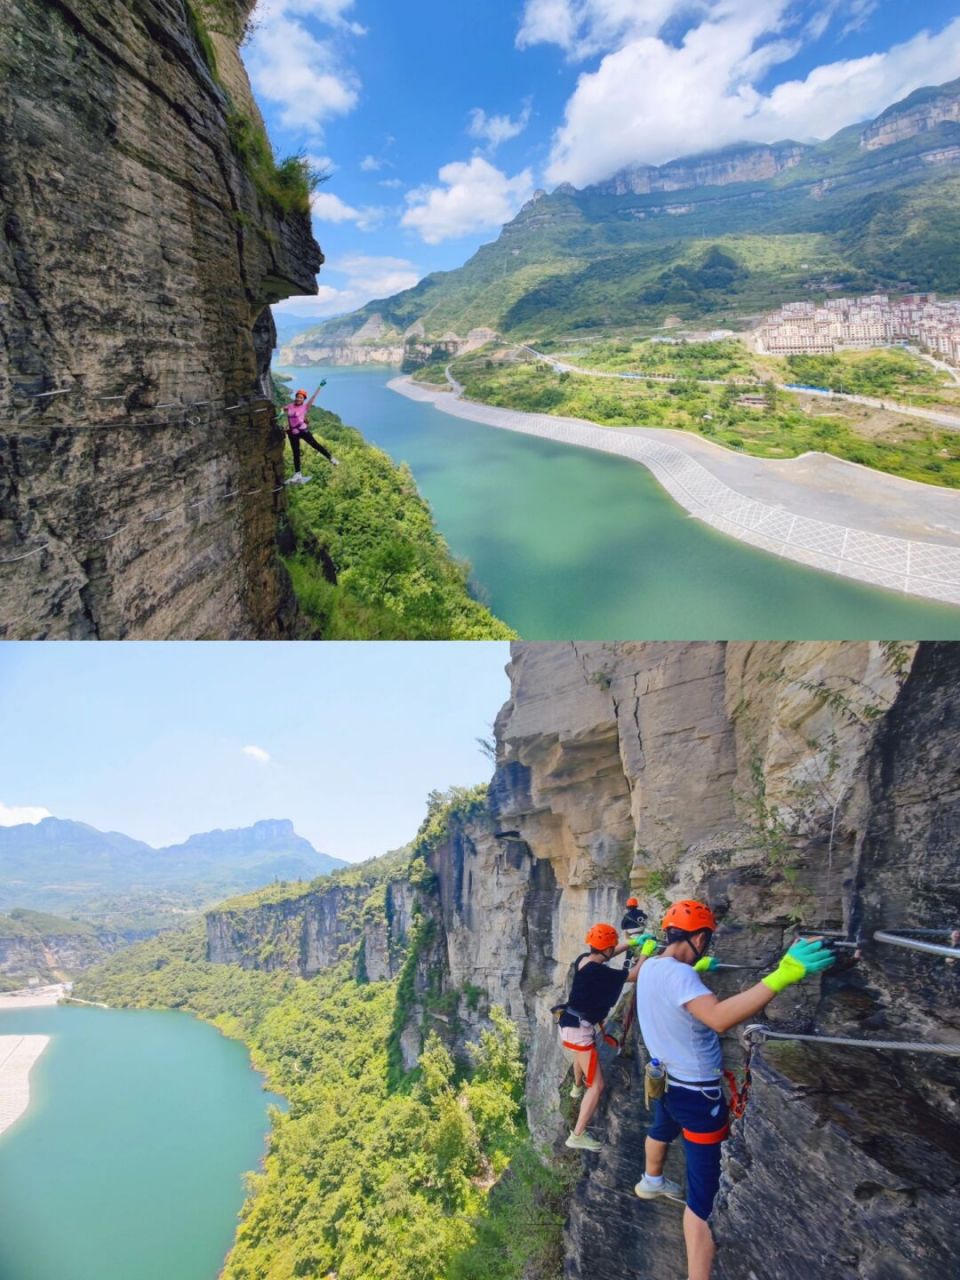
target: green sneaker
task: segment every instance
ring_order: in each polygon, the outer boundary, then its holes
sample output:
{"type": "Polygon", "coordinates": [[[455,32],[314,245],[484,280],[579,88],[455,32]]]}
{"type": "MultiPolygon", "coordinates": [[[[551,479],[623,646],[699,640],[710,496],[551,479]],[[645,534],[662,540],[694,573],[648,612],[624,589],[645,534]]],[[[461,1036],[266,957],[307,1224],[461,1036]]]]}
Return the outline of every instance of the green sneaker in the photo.
{"type": "Polygon", "coordinates": [[[595,1152],[601,1150],[602,1144],[596,1139],[586,1133],[578,1135],[572,1131],[566,1140],[565,1145],[570,1148],[586,1150],[595,1152]]]}

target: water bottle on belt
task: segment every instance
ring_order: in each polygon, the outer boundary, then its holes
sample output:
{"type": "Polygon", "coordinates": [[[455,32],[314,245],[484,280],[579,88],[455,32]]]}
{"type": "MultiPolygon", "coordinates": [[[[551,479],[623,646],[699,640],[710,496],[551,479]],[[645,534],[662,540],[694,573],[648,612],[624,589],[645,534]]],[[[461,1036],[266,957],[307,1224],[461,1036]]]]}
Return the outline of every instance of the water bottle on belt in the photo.
{"type": "Polygon", "coordinates": [[[653,1058],[646,1065],[644,1073],[644,1090],[645,1106],[649,1109],[651,1101],[662,1096],[666,1087],[666,1071],[658,1059],[653,1058]]]}

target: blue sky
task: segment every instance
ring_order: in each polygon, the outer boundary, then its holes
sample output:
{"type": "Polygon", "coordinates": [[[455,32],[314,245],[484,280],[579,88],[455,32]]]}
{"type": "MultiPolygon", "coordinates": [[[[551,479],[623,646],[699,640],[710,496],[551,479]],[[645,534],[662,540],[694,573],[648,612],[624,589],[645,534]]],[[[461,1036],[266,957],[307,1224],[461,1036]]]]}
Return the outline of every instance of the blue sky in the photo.
{"type": "Polygon", "coordinates": [[[458,267],[539,187],[597,182],[629,163],[656,163],[744,139],[817,138],[874,115],[915,88],[960,76],[960,17],[954,0],[596,0],[415,0],[260,0],[245,59],[277,153],[306,152],[331,173],[315,199],[315,231],[327,257],[318,298],[287,300],[277,315],[334,315],[408,287],[430,270],[458,267]]]}
{"type": "Polygon", "coordinates": [[[510,690],[505,673],[510,648],[502,643],[102,644],[44,642],[0,646],[0,825],[36,820],[47,813],[126,833],[155,845],[174,843],[197,831],[245,826],[261,818],[291,818],[299,832],[325,852],[351,860],[377,855],[408,841],[421,823],[429,790],[486,781],[493,769],[474,739],[490,736],[490,726],[510,690]]]}

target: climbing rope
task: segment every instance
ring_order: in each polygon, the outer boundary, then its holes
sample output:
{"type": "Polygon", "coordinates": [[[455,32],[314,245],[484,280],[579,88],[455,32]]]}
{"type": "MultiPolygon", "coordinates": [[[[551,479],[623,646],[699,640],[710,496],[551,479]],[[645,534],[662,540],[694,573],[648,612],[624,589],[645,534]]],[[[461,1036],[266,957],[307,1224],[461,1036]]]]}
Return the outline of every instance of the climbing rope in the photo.
{"type": "Polygon", "coordinates": [[[913,1053],[930,1053],[960,1056],[960,1044],[929,1044],[922,1042],[882,1041],[776,1031],[765,1024],[751,1024],[744,1028],[742,1035],[745,1048],[749,1051],[758,1043],[768,1039],[789,1040],[820,1043],[857,1048],[898,1051],[913,1053]]]}

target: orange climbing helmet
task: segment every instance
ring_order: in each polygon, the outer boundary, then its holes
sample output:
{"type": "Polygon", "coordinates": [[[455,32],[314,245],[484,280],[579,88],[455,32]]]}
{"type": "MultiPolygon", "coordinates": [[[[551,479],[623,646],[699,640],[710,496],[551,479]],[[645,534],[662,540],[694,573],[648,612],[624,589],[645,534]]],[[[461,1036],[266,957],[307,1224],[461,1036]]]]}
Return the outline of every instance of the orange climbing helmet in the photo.
{"type": "Polygon", "coordinates": [[[639,906],[639,900],[635,897],[629,897],[626,902],[626,907],[630,908],[634,908],[639,906]]]}
{"type": "Polygon", "coordinates": [[[303,389],[298,389],[295,393],[295,398],[299,396],[307,397],[307,392],[303,389]]]}
{"type": "Polygon", "coordinates": [[[618,946],[618,933],[614,927],[606,923],[596,923],[588,931],[584,940],[593,950],[602,951],[618,946]]]}
{"type": "Polygon", "coordinates": [[[687,933],[694,933],[704,929],[715,931],[717,926],[716,918],[712,910],[703,903],[689,899],[675,902],[668,909],[662,921],[662,929],[675,928],[687,933]]]}

